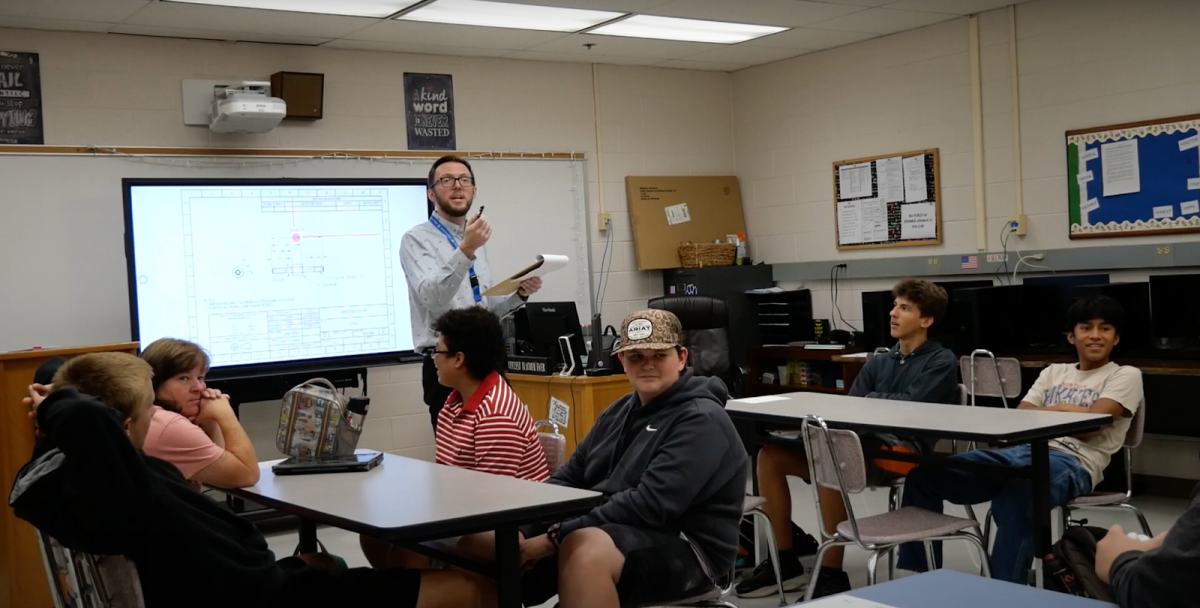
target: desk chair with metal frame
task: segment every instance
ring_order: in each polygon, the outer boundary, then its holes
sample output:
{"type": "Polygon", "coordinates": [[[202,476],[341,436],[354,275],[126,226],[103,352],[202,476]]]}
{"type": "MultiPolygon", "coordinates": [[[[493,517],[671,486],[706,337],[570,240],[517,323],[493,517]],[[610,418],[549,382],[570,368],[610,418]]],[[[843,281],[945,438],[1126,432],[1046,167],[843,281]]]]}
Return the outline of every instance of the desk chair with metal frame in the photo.
{"type": "Polygon", "coordinates": [[[967,530],[978,527],[976,521],[932,512],[918,507],[907,507],[860,519],[855,516],[849,495],[861,493],[866,487],[866,463],[859,438],[854,432],[845,430],[830,430],[820,417],[806,415],[802,428],[802,435],[809,464],[809,471],[814,484],[839,491],[849,519],[837,524],[835,534],[825,532],[825,523],[821,517],[820,492],[813,492],[822,541],[817,553],[810,583],[805,594],[805,602],[812,599],[825,553],[832,547],[856,545],[872,553],[868,560],[868,586],[876,583],[878,559],[881,554],[890,553],[904,543],[921,541],[925,545],[928,562],[932,565],[932,541],[964,540],[975,545],[981,555],[981,569],[984,576],[990,576],[988,556],[980,538],[967,530]]]}
{"type": "Polygon", "coordinates": [[[960,371],[964,382],[968,390],[970,399],[969,405],[976,406],[976,397],[980,396],[1000,398],[1005,408],[1010,408],[1009,399],[1020,399],[1022,386],[1020,361],[1014,358],[997,358],[990,350],[976,349],[968,356],[962,356],[959,360],[960,371]]]}
{"type": "Polygon", "coordinates": [[[67,549],[55,539],[38,530],[38,538],[52,597],[56,608],[144,608],[144,600],[136,567],[124,556],[95,555],[67,549]]]}
{"type": "Polygon", "coordinates": [[[1061,510],[1062,527],[1064,531],[1071,521],[1071,516],[1074,511],[1080,509],[1091,509],[1131,511],[1136,515],[1143,532],[1147,536],[1153,536],[1148,522],[1141,510],[1128,502],[1132,496],[1132,450],[1141,444],[1144,432],[1144,419],[1146,404],[1143,400],[1134,414],[1126,434],[1123,446],[1124,458],[1125,492],[1092,492],[1069,501],[1061,510]]]}

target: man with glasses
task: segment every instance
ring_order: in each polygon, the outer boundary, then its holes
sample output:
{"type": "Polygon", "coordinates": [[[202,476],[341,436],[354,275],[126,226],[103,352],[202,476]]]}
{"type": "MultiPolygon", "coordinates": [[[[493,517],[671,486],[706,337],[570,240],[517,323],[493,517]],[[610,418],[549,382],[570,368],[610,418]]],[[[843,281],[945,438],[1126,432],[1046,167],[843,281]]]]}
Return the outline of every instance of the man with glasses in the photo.
{"type": "Polygon", "coordinates": [[[427,196],[435,207],[429,221],[415,226],[403,236],[400,255],[408,286],[414,348],[423,354],[423,382],[424,401],[429,408],[431,422],[436,430],[438,415],[451,391],[438,382],[437,371],[429,352],[436,347],[437,339],[433,327],[435,321],[449,310],[478,305],[489,309],[501,318],[516,309],[541,288],[541,278],[533,278],[522,282],[516,294],[505,297],[486,297],[481,294],[492,286],[484,247],[493,232],[482,212],[467,220],[476,192],[476,183],[470,163],[460,157],[448,155],[436,160],[428,175],[427,196]]]}

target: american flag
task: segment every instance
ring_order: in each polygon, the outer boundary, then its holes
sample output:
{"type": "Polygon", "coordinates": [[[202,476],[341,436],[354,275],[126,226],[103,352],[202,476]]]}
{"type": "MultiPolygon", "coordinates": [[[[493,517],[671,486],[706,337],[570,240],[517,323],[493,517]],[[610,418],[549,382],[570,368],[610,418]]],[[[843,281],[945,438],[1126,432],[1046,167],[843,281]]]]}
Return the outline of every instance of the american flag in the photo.
{"type": "Polygon", "coordinates": [[[968,256],[961,256],[961,269],[978,269],[978,256],[974,255],[968,256]]]}

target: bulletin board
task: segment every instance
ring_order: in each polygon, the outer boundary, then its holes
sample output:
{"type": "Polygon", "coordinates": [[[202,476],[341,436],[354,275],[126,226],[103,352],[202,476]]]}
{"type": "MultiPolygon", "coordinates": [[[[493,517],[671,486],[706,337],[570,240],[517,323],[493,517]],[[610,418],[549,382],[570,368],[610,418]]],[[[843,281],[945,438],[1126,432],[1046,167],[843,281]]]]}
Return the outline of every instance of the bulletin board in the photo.
{"type": "Polygon", "coordinates": [[[939,155],[937,148],[833,162],[835,236],[838,250],[867,249],[941,244],[943,239],[940,209],[939,155]]]}
{"type": "Polygon", "coordinates": [[[1200,114],[1066,132],[1070,239],[1076,239],[1200,232],[1200,114]]]}

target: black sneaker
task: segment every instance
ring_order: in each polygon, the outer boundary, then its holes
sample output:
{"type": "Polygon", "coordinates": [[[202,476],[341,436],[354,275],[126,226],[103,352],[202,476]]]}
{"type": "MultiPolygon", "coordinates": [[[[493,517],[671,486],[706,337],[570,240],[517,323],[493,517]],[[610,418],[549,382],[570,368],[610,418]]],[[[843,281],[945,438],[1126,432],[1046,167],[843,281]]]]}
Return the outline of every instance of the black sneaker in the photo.
{"type": "Polygon", "coordinates": [[[814,583],[815,587],[813,595],[813,599],[834,595],[852,590],[847,574],[844,570],[833,568],[822,568],[819,573],[817,579],[814,583]]]}
{"type": "Polygon", "coordinates": [[[799,557],[815,556],[819,548],[817,540],[794,523],[791,524],[792,542],[792,548],[799,557]]]}
{"type": "MultiPolygon", "coordinates": [[[[756,598],[770,596],[778,592],[778,588],[773,567],[770,560],[766,560],[757,566],[751,575],[744,578],[736,587],[736,596],[743,598],[756,598]]],[[[785,591],[792,591],[803,590],[809,582],[810,575],[797,560],[786,560],[779,565],[785,591]]]]}

